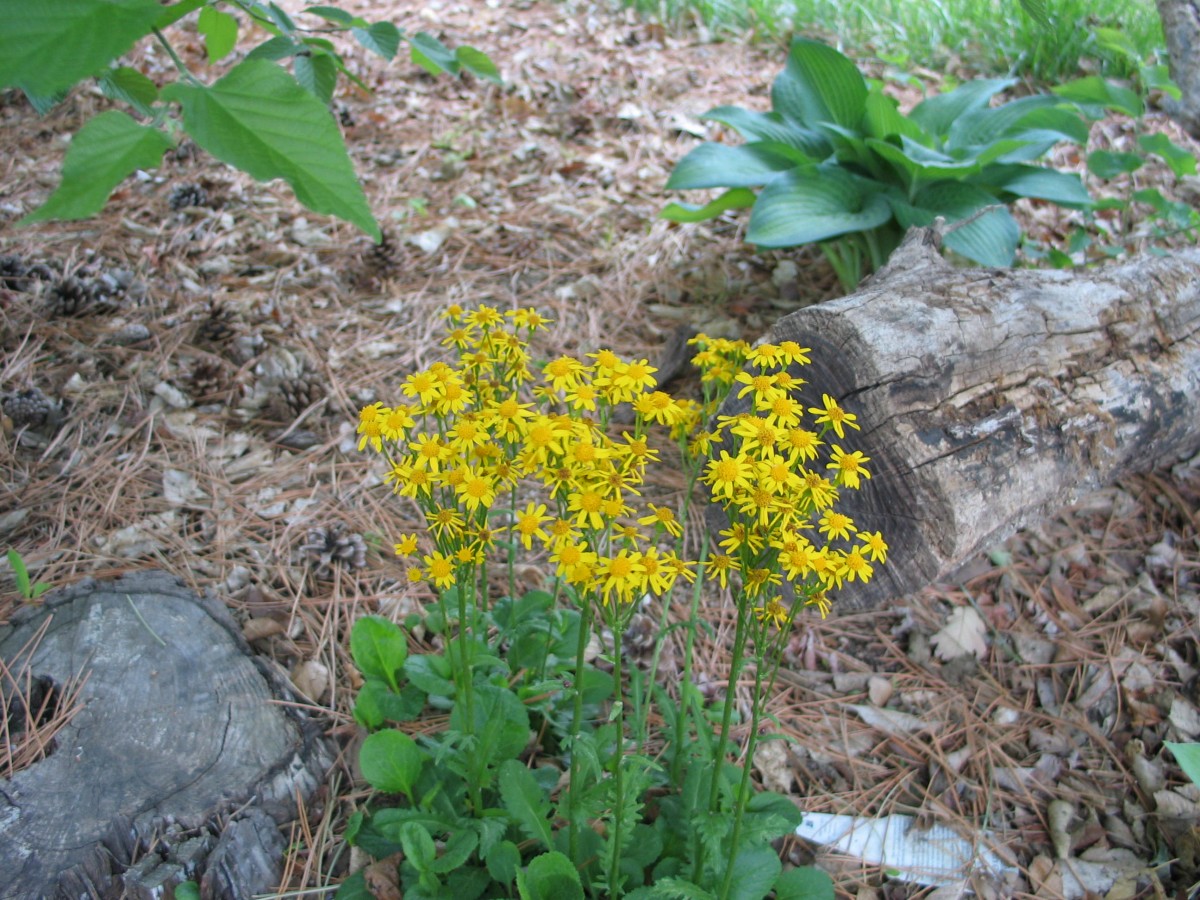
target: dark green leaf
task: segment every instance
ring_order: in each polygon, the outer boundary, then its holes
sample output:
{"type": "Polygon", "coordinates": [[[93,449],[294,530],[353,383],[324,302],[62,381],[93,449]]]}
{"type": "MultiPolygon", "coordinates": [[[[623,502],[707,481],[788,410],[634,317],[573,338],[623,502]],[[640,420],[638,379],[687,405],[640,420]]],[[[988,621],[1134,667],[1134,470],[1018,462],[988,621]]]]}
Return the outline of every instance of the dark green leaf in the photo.
{"type": "Polygon", "coordinates": [[[412,60],[432,75],[449,74],[458,74],[459,64],[455,56],[443,43],[427,33],[421,32],[412,36],[409,40],[412,60]]]}
{"type": "Polygon", "coordinates": [[[246,60],[265,60],[274,61],[290,57],[295,55],[303,50],[303,45],[297,43],[290,38],[280,35],[272,38],[257,46],[247,54],[246,60]]]}
{"type": "Polygon", "coordinates": [[[486,54],[471,46],[463,45],[455,49],[455,57],[458,63],[466,70],[479,77],[498,85],[503,84],[498,68],[486,54]]]}
{"type": "Polygon", "coordinates": [[[452,672],[450,664],[444,657],[436,655],[415,655],[408,657],[404,664],[404,671],[409,680],[421,690],[432,696],[454,697],[456,689],[451,677],[452,672]]]}
{"type": "Polygon", "coordinates": [[[180,0],[182,1],[170,6],[162,7],[159,15],[153,26],[161,30],[170,26],[195,10],[205,6],[207,0],[180,0]]]}
{"type": "Polygon", "coordinates": [[[342,25],[350,25],[354,20],[353,14],[337,7],[319,5],[304,8],[304,12],[317,15],[329,21],[342,25]]]}
{"type": "Polygon", "coordinates": [[[738,188],[727,191],[712,201],[702,206],[676,203],[669,204],[660,214],[660,218],[678,222],[694,223],[714,218],[731,209],[745,208],[754,205],[756,198],[754,192],[747,188],[738,188]]]}
{"type": "Polygon", "coordinates": [[[431,871],[440,874],[447,874],[463,867],[478,845],[478,836],[475,831],[463,828],[453,833],[445,845],[440,856],[429,867],[431,871]]]}
{"type": "Polygon", "coordinates": [[[980,171],[981,164],[974,159],[958,160],[904,138],[899,146],[883,140],[868,139],[865,143],[868,148],[905,176],[905,184],[915,180],[930,181],[944,178],[961,179],[980,171]]]}
{"type": "Polygon", "coordinates": [[[822,160],[832,152],[832,147],[827,137],[820,132],[783,119],[778,113],[765,113],[750,111],[734,106],[721,106],[710,110],[702,118],[718,122],[736,130],[747,140],[773,142],[793,147],[813,159],[822,160]]]}
{"type": "Polygon", "coordinates": [[[1085,104],[1091,104],[1114,110],[1135,118],[1140,117],[1143,112],[1143,103],[1136,93],[1129,89],[1108,81],[1098,76],[1089,76],[1054,88],[1053,92],[1062,98],[1085,104]]]}
{"type": "Polygon", "coordinates": [[[868,90],[864,79],[853,63],[837,50],[822,43],[806,39],[795,39],[792,44],[784,71],[775,80],[772,90],[772,106],[775,111],[803,126],[813,127],[821,123],[830,123],[857,130],[862,124],[868,90]]]}
{"type": "MultiPolygon", "coordinates": [[[[266,9],[270,18],[280,30],[286,33],[290,33],[295,32],[296,28],[294,23],[285,11],[273,2],[269,2],[266,9]]],[[[261,10],[261,4],[257,4],[261,10]]]]}
{"type": "Polygon", "coordinates": [[[485,863],[488,871],[494,880],[503,885],[511,884],[516,877],[521,858],[517,845],[510,841],[502,841],[494,846],[486,857],[485,863]]]}
{"type": "Polygon", "coordinates": [[[533,858],[526,871],[518,873],[518,883],[522,898],[529,900],[583,900],[584,896],[582,885],[578,872],[567,856],[557,851],[552,851],[533,858]]]}
{"type": "Polygon", "coordinates": [[[796,246],[824,240],[853,232],[865,231],[882,226],[892,218],[891,208],[873,183],[865,183],[838,168],[826,166],[791,171],[780,176],[764,187],[753,209],[746,238],[751,243],[772,248],[796,246]]]}
{"type": "Polygon", "coordinates": [[[154,128],[140,125],[124,112],[108,111],[93,118],[76,133],[66,154],[60,185],[44,205],[23,218],[18,224],[25,225],[49,219],[77,219],[91,216],[101,209],[114,188],[135,170],[157,167],[164,151],[171,147],[171,141],[161,132],[154,128]]]}
{"type": "Polygon", "coordinates": [[[30,104],[40,116],[45,116],[66,97],[69,91],[65,90],[49,95],[42,95],[31,92],[27,90],[23,90],[24,95],[30,104]]]}
{"type": "Polygon", "coordinates": [[[1164,160],[1177,178],[1196,174],[1197,169],[1195,157],[1188,151],[1177,145],[1164,134],[1160,133],[1139,135],[1138,143],[1145,151],[1156,154],[1164,160]]]}
{"type": "Polygon", "coordinates": [[[728,896],[729,900],[764,900],[781,872],[782,866],[777,853],[769,846],[763,847],[745,848],[738,852],[733,862],[733,876],[728,896]]]}
{"type": "Polygon", "coordinates": [[[397,689],[396,673],[403,667],[408,656],[407,640],[402,630],[392,622],[380,616],[364,616],[356,621],[351,631],[350,644],[351,654],[355,664],[364,677],[376,677],[388,683],[393,689],[397,689]]]}
{"type": "Polygon", "coordinates": [[[361,870],[346,878],[339,886],[335,895],[335,900],[375,900],[376,894],[368,888],[365,879],[365,870],[361,870]]]}
{"type": "Polygon", "coordinates": [[[1002,191],[1016,196],[1047,200],[1063,206],[1083,207],[1092,204],[1090,196],[1076,173],[1067,173],[1035,166],[1021,165],[995,165],[987,168],[978,178],[971,180],[990,190],[1002,191]]]}
{"type": "Polygon", "coordinates": [[[300,54],[295,57],[293,65],[297,82],[325,105],[330,103],[336,84],[338,68],[332,56],[323,52],[314,52],[310,54],[300,54]]]}
{"type": "Polygon", "coordinates": [[[677,163],[666,185],[667,190],[681,190],[718,187],[753,187],[763,185],[781,173],[796,167],[796,161],[780,153],[753,143],[736,146],[714,143],[704,143],[694,148],[677,163]]]}
{"type": "Polygon", "coordinates": [[[136,108],[142,115],[150,115],[152,106],[158,97],[158,90],[154,82],[137,70],[129,67],[113,68],[104,73],[99,82],[100,87],[105,96],[128,103],[136,108]]]}
{"type": "Polygon", "coordinates": [[[991,97],[1015,83],[1014,79],[980,79],[963,84],[951,92],[928,98],[917,105],[908,115],[930,134],[939,137],[946,136],[957,119],[974,111],[988,107],[991,97]]]}
{"type": "Polygon", "coordinates": [[[0,87],[17,86],[29,93],[49,97],[104,68],[150,31],[162,8],[155,0],[56,0],[52,3],[22,2],[6,3],[0,35],[0,87]]]}
{"type": "Polygon", "coordinates": [[[762,791],[753,795],[747,805],[747,812],[758,814],[770,813],[781,818],[786,824],[787,833],[793,832],[801,823],[803,817],[801,812],[792,799],[781,794],[767,791],[762,791]]]}
{"type": "Polygon", "coordinates": [[[206,47],[209,63],[216,62],[229,54],[236,44],[238,31],[238,21],[234,16],[207,5],[200,13],[197,26],[198,30],[206,39],[206,47]]]}
{"type": "Polygon", "coordinates": [[[464,734],[473,731],[475,738],[474,745],[466,752],[470,760],[468,764],[471,775],[480,783],[491,782],[485,775],[487,769],[514,758],[524,749],[529,737],[529,720],[527,710],[511,690],[488,684],[479,684],[474,689],[474,729],[467,729],[467,703],[457,702],[450,716],[450,728],[464,734]]]}
{"type": "Polygon", "coordinates": [[[1051,30],[1052,24],[1044,0],[1020,0],[1020,6],[1027,16],[1044,29],[1051,30]]]}
{"type": "Polygon", "coordinates": [[[194,881],[189,880],[182,883],[177,886],[174,891],[174,897],[178,900],[200,900],[199,885],[194,881]]]}
{"type": "Polygon", "coordinates": [[[386,722],[407,722],[416,719],[424,708],[426,701],[426,694],[414,685],[406,685],[397,694],[385,682],[377,678],[372,677],[366,679],[357,696],[354,711],[355,719],[369,729],[376,729],[386,722]]]}
{"type": "Polygon", "coordinates": [[[1048,119],[1046,111],[1063,102],[1060,98],[1046,95],[1038,95],[1018,99],[997,107],[979,109],[963,115],[951,126],[946,143],[947,149],[985,146],[1000,138],[1022,138],[1025,132],[1036,130],[1048,133],[1048,140],[1086,140],[1087,127],[1077,112],[1069,109],[1050,111],[1048,119]],[[1033,117],[1039,110],[1044,115],[1040,118],[1033,117]],[[1061,130],[1053,129],[1056,124],[1061,130]]]}
{"type": "Polygon", "coordinates": [[[369,735],[364,741],[359,753],[359,763],[364,778],[375,788],[386,793],[399,793],[411,798],[412,786],[420,774],[426,755],[407,734],[392,729],[369,735]]]}
{"type": "Polygon", "coordinates": [[[398,49],[401,38],[400,30],[390,22],[378,22],[366,28],[358,27],[352,28],[352,35],[363,47],[389,61],[394,58],[398,49]]]}
{"type": "Polygon", "coordinates": [[[501,765],[498,774],[499,789],[504,806],[526,837],[535,840],[545,849],[552,849],[552,836],[549,820],[550,809],[548,799],[527,768],[517,760],[511,758],[501,765]]]}
{"type": "Polygon", "coordinates": [[[834,900],[835,892],[832,881],[826,873],[811,866],[795,868],[782,872],[776,880],[774,885],[776,900],[834,900]]]}
{"type": "Polygon", "coordinates": [[[437,852],[436,845],[428,830],[422,824],[415,822],[409,822],[400,827],[399,834],[400,842],[404,850],[406,861],[420,872],[427,871],[435,859],[437,852]]]}
{"type": "MultiPolygon", "coordinates": [[[[950,224],[969,217],[983,208],[997,203],[996,198],[977,186],[964,183],[942,182],[928,187],[918,193],[912,206],[891,197],[897,220],[905,228],[931,225],[936,217],[941,216],[950,224]]],[[[984,214],[969,224],[948,233],[944,240],[946,246],[971,260],[986,265],[1004,267],[1011,266],[1020,236],[1019,228],[1006,209],[1001,207],[984,214]]]]}
{"type": "Polygon", "coordinates": [[[326,107],[280,68],[262,60],[245,60],[209,88],[176,82],[164,88],[163,97],[181,103],[185,128],[204,150],[260,180],[286,179],[304,205],[317,212],[336,215],[352,223],[377,240],[380,234],[335,124],[326,107]]]}

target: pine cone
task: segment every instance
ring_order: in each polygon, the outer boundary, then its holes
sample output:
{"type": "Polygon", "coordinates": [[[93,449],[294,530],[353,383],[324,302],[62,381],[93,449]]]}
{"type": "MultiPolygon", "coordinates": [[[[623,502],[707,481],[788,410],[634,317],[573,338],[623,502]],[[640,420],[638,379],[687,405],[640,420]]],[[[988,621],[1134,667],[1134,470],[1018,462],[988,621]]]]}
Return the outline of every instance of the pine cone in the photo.
{"type": "Polygon", "coordinates": [[[170,209],[176,212],[189,207],[205,207],[209,205],[209,196],[204,187],[198,184],[188,182],[176,186],[171,192],[168,199],[170,209]]]}
{"type": "Polygon", "coordinates": [[[3,412],[12,421],[14,428],[37,428],[45,424],[54,412],[54,404],[36,387],[8,396],[3,403],[3,412]]]}
{"type": "Polygon", "coordinates": [[[221,362],[205,359],[197,362],[192,368],[188,375],[187,392],[197,401],[201,401],[215,399],[225,392],[227,385],[224,368],[221,362]]]}
{"type": "Polygon", "coordinates": [[[357,533],[346,534],[344,523],[336,523],[328,527],[319,526],[311,528],[307,531],[305,543],[300,549],[306,553],[307,559],[314,567],[314,574],[321,580],[331,577],[333,564],[344,565],[356,570],[365,567],[367,547],[363,537],[357,533]]]}
{"type": "Polygon", "coordinates": [[[389,232],[384,231],[378,244],[372,245],[367,258],[368,265],[376,272],[385,274],[398,268],[401,260],[402,248],[392,237],[389,232]]]}
{"type": "Polygon", "coordinates": [[[199,341],[214,345],[220,345],[228,342],[238,335],[237,318],[236,312],[219,301],[208,304],[206,315],[201,321],[198,327],[197,336],[199,341]]]}
{"type": "Polygon", "coordinates": [[[0,287],[12,290],[21,291],[27,290],[29,281],[27,277],[28,269],[24,262],[20,257],[13,255],[2,255],[0,259],[0,287]]]}
{"type": "Polygon", "coordinates": [[[336,115],[341,125],[346,128],[355,127],[356,121],[352,111],[349,107],[343,104],[336,104],[336,115]]]}
{"type": "Polygon", "coordinates": [[[319,374],[306,370],[296,377],[283,379],[277,383],[276,388],[282,401],[282,411],[290,415],[291,420],[297,418],[304,410],[328,397],[328,387],[319,374]]]}
{"type": "Polygon", "coordinates": [[[52,317],[78,317],[90,314],[97,302],[97,292],[95,284],[90,280],[69,276],[60,280],[50,288],[48,294],[49,312],[52,317]]]}

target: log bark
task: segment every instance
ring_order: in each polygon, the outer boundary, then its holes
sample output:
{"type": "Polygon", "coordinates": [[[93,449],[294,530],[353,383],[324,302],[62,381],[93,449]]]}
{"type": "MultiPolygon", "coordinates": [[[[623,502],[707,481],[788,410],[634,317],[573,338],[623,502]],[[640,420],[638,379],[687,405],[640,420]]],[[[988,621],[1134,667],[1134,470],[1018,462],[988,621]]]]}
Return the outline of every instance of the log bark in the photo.
{"type": "Polygon", "coordinates": [[[279,700],[292,699],[284,682],[254,656],[225,607],[211,597],[199,597],[166,572],[134,572],[112,581],[88,581],[47,595],[44,605],[23,609],[0,633],[0,655],[9,671],[27,670],[31,677],[62,687],[82,679],[79,710],[57,735],[53,752],[0,785],[0,898],[57,897],[162,897],[185,878],[201,880],[203,897],[241,898],[277,888],[284,843],[277,826],[296,818],[297,797],[308,799],[323,779],[333,754],[312,721],[279,700]]]}
{"type": "Polygon", "coordinates": [[[923,228],[910,233],[884,269],[850,297],[795,312],[778,322],[763,340],[794,340],[812,349],[812,364],[798,369],[810,407],[826,392],[857,414],[863,430],[848,433],[844,448],[861,450],[872,459],[862,491],[843,491],[838,509],[852,516],[859,530],[881,530],[892,550],[867,586],[848,583],[834,605],[852,611],[907,594],[948,577],[967,560],[1026,525],[1127,474],[1168,464],[1200,449],[1200,251],[1190,250],[1162,258],[1144,256],[1122,265],[1081,272],[953,268],[940,258],[938,233],[923,228]]]}
{"type": "Polygon", "coordinates": [[[1200,4],[1195,0],[1157,0],[1157,6],[1161,17],[1168,54],[1171,78],[1180,89],[1182,96],[1179,101],[1172,101],[1167,104],[1168,110],[1193,137],[1200,139],[1200,4]]]}

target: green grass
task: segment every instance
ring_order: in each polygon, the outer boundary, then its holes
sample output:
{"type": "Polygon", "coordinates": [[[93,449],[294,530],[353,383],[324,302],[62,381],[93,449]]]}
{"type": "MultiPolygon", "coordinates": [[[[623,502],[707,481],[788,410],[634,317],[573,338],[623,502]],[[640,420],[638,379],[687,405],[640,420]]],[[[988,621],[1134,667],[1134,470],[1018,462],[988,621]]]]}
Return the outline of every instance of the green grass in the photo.
{"type": "Polygon", "coordinates": [[[1128,60],[1102,52],[1096,45],[1093,33],[1098,26],[1121,30],[1146,59],[1163,47],[1161,25],[1153,0],[1044,0],[1053,26],[1049,31],[1023,13],[1019,0],[623,0],[643,15],[653,17],[674,28],[700,21],[714,33],[732,35],[755,34],[787,42],[796,33],[822,36],[839,44],[850,55],[874,54],[901,68],[919,66],[940,70],[954,59],[980,75],[1013,74],[1041,84],[1057,84],[1090,69],[1118,78],[1130,75],[1128,60]]]}

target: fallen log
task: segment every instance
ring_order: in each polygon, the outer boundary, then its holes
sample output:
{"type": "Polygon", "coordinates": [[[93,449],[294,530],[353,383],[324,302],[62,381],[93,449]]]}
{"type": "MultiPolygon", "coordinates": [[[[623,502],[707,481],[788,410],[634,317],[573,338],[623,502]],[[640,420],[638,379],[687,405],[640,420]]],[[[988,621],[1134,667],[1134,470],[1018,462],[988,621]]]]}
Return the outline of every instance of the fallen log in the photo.
{"type": "MultiPolygon", "coordinates": [[[[888,560],[868,585],[849,584],[836,596],[839,609],[860,610],[949,578],[962,564],[1022,527],[1123,476],[1165,465],[1200,449],[1200,250],[1189,250],[1086,271],[1046,271],[954,268],[941,258],[936,230],[912,230],[884,268],[847,298],[794,312],[777,323],[763,340],[793,340],[812,349],[812,363],[799,372],[810,407],[826,392],[857,414],[863,430],[848,433],[843,446],[869,455],[873,477],[860,491],[844,491],[839,506],[863,530],[881,530],[891,547],[888,560]]],[[[741,410],[737,402],[727,402],[724,414],[741,410]]]]}

